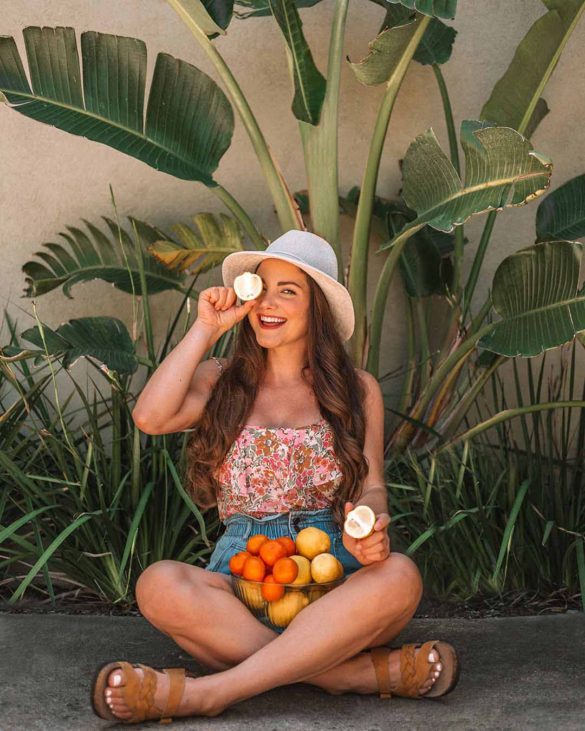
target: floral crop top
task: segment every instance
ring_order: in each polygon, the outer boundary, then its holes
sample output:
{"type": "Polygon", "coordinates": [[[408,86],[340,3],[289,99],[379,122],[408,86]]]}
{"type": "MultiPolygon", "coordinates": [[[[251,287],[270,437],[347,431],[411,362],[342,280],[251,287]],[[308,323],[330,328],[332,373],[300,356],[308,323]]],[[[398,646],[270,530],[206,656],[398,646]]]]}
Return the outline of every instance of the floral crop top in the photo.
{"type": "Polygon", "coordinates": [[[333,449],[333,431],[331,425],[323,419],[316,423],[300,428],[262,427],[246,424],[231,447],[216,474],[219,485],[217,505],[220,520],[224,521],[233,513],[242,513],[256,517],[296,510],[317,510],[329,507],[342,478],[342,471],[333,449]]]}
{"type": "MultiPolygon", "coordinates": [[[[214,475],[219,483],[217,502],[219,518],[223,522],[232,514],[241,513],[257,517],[294,510],[317,510],[330,507],[343,475],[340,464],[334,452],[333,428],[324,418],[318,422],[299,428],[273,427],[263,427],[245,424],[214,475]]],[[[223,366],[219,359],[212,357],[222,373],[223,366]]]]}

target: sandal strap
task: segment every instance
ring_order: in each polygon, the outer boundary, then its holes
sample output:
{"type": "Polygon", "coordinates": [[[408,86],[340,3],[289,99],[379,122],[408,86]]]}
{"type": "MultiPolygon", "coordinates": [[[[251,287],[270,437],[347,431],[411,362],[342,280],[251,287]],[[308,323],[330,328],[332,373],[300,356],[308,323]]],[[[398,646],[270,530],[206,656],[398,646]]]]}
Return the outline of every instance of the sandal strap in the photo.
{"type": "Polygon", "coordinates": [[[124,671],[125,681],[125,685],[121,686],[122,696],[126,705],[134,711],[131,718],[126,720],[132,723],[139,722],[147,720],[148,712],[154,707],[154,696],[156,685],[156,675],[152,669],[145,665],[138,664],[133,665],[125,661],[119,661],[119,667],[124,671]],[[144,675],[141,681],[134,669],[139,666],[143,671],[144,675]]]}
{"type": "Polygon", "coordinates": [[[428,677],[429,670],[432,664],[428,660],[428,655],[438,641],[428,641],[422,644],[415,643],[402,645],[400,657],[401,677],[401,683],[394,693],[401,695],[401,696],[422,698],[419,693],[419,688],[424,684],[428,677]],[[419,652],[415,655],[415,648],[420,648],[419,652]]]}
{"type": "Polygon", "coordinates": [[[388,660],[391,648],[384,646],[371,648],[370,651],[375,670],[380,698],[387,699],[392,697],[390,690],[390,683],[389,664],[388,660]]]}
{"type": "Polygon", "coordinates": [[[172,718],[178,707],[182,698],[185,684],[185,668],[165,668],[163,671],[169,676],[170,682],[169,693],[165,709],[159,723],[172,723],[172,718]]]}

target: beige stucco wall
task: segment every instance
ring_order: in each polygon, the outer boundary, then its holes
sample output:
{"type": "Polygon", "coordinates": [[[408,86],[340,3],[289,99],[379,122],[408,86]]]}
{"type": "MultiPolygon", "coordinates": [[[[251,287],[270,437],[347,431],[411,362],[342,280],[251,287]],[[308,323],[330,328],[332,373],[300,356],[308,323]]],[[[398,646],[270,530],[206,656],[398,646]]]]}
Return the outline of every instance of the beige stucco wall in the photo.
{"type": "MultiPolygon", "coordinates": [[[[58,232],[87,218],[98,224],[100,215],[112,215],[108,185],[112,184],[121,216],[133,215],[164,228],[176,222],[187,222],[196,211],[224,211],[221,203],[202,185],[174,179],[112,149],[37,123],[0,105],[0,252],[0,305],[18,317],[21,330],[32,325],[32,302],[20,297],[25,281],[20,268],[45,241],[56,241],[58,232]]],[[[0,33],[15,36],[23,54],[21,29],[29,25],[70,25],[78,31],[91,30],[139,37],[147,43],[150,75],[157,52],[163,51],[191,62],[217,79],[215,72],[186,27],[163,0],[103,0],[93,3],[77,0],[3,0],[0,33]]],[[[271,17],[232,23],[227,36],[214,41],[225,59],[232,66],[292,190],[306,187],[298,130],[290,109],[292,97],[281,34],[271,17]]],[[[444,69],[458,126],[462,119],[475,117],[509,63],[520,39],[546,8],[537,0],[492,0],[487,3],[461,2],[455,25],[459,32],[451,62],[444,69]]],[[[584,132],[585,98],[578,81],[585,63],[584,22],[572,37],[544,94],[552,111],[534,135],[533,145],[554,160],[553,188],[585,170],[584,132]]],[[[379,175],[378,194],[395,196],[401,185],[398,162],[415,136],[432,126],[445,151],[448,147],[439,92],[431,68],[411,64],[392,117],[379,175]]],[[[343,194],[360,181],[383,87],[364,88],[355,79],[348,65],[343,66],[340,122],[340,189],[343,194]]],[[[271,239],[279,234],[278,222],[253,150],[238,118],[231,147],[222,160],[216,177],[251,215],[260,230],[271,239]]],[[[73,288],[74,300],[67,300],[59,290],[37,299],[37,313],[43,321],[54,327],[72,317],[100,314],[120,317],[130,326],[132,318],[131,298],[98,281],[73,288]]],[[[499,215],[476,295],[478,303],[483,301],[498,263],[508,254],[533,242],[536,202],[519,209],[506,210],[499,215]]],[[[369,2],[354,0],[349,7],[345,52],[354,61],[362,59],[383,18],[383,9],[369,2]]],[[[402,361],[406,346],[403,300],[399,288],[395,286],[385,323],[383,372],[395,369],[402,361]]],[[[316,7],[301,11],[305,32],[320,70],[326,72],[328,30],[334,7],[333,0],[325,0],[316,7]]],[[[177,296],[162,294],[153,298],[157,332],[162,333],[178,302],[177,296]]],[[[468,271],[486,217],[479,216],[465,226],[470,243],[464,272],[468,271]]],[[[384,384],[389,395],[399,391],[400,378],[384,384]]],[[[200,283],[221,283],[218,269],[200,283]]],[[[371,254],[372,271],[376,271],[376,256],[371,254]]]]}

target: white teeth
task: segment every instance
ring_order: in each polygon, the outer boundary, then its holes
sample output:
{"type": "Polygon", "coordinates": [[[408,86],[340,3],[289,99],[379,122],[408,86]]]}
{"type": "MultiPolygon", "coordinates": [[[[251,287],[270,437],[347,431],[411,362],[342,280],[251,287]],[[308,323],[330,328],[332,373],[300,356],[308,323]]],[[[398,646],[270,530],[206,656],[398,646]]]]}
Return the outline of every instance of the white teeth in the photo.
{"type": "Polygon", "coordinates": [[[262,317],[259,319],[263,322],[272,323],[278,323],[285,322],[285,320],[277,318],[266,317],[262,317]]]}

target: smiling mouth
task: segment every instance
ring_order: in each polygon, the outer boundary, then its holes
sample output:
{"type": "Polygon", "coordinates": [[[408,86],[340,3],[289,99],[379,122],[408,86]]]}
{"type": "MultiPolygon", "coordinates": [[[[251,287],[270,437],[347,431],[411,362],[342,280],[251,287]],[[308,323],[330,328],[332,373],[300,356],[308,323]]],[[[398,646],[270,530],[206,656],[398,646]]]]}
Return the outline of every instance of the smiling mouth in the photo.
{"type": "Polygon", "coordinates": [[[275,329],[285,324],[286,320],[285,320],[278,322],[264,322],[259,316],[258,320],[260,325],[263,329],[275,329]]]}

